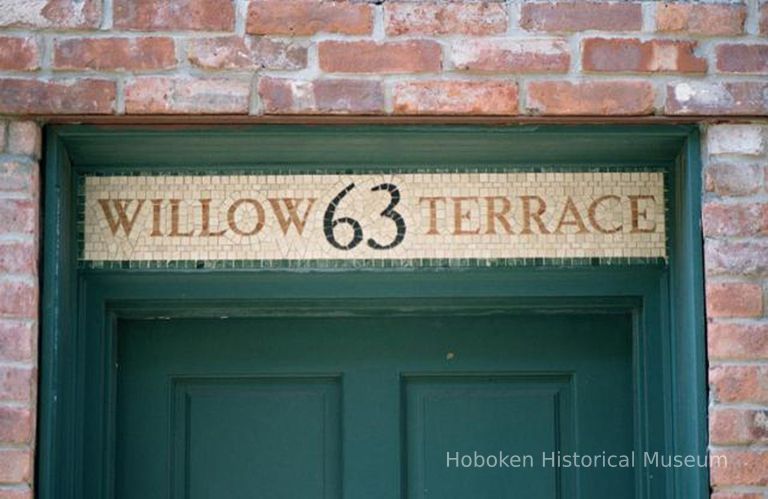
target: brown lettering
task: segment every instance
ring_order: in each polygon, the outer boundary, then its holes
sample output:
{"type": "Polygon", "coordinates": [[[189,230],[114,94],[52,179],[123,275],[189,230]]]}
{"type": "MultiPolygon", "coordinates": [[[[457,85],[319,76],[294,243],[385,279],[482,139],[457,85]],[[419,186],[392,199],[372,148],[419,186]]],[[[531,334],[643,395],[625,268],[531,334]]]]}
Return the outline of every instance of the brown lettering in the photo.
{"type": "Polygon", "coordinates": [[[561,233],[562,226],[573,226],[577,227],[577,233],[589,233],[576,206],[571,197],[568,196],[563,211],[554,233],[561,233]],[[570,215],[570,221],[565,219],[570,215]]]}
{"type": "Polygon", "coordinates": [[[211,232],[210,227],[210,207],[211,199],[201,199],[199,200],[201,207],[201,231],[199,235],[201,236],[219,237],[226,233],[227,229],[222,229],[215,232],[211,232]]]}
{"type": "Polygon", "coordinates": [[[153,237],[158,237],[163,236],[161,228],[161,214],[163,199],[151,199],[153,216],[152,223],[152,231],[150,235],[153,237]]]}
{"type": "Polygon", "coordinates": [[[605,195],[594,200],[590,205],[588,209],[588,218],[592,227],[596,229],[599,232],[605,234],[609,234],[618,232],[622,230],[623,226],[622,224],[610,229],[604,227],[597,221],[597,211],[601,203],[608,200],[615,200],[617,203],[620,202],[620,197],[615,195],[605,195]]]}
{"type": "Polygon", "coordinates": [[[452,197],[454,205],[454,235],[471,235],[478,234],[480,231],[479,223],[477,228],[473,230],[468,230],[463,227],[463,220],[471,221],[471,210],[463,211],[462,203],[465,201],[474,201],[479,206],[479,197],[452,197]]]}
{"type": "Polygon", "coordinates": [[[278,220],[280,226],[284,234],[286,235],[291,225],[295,225],[299,235],[302,235],[308,216],[316,199],[312,198],[307,198],[308,204],[304,213],[303,218],[300,219],[296,211],[303,200],[302,198],[292,198],[272,199],[268,200],[278,220]],[[286,217],[280,206],[281,199],[288,210],[289,219],[286,217]]]}
{"type": "Polygon", "coordinates": [[[180,207],[181,199],[170,199],[171,209],[171,230],[168,236],[177,237],[187,237],[192,236],[194,232],[194,227],[187,232],[183,233],[180,232],[180,207]]]}
{"type": "Polygon", "coordinates": [[[445,197],[421,197],[419,200],[419,204],[423,203],[424,201],[428,201],[429,211],[429,230],[425,233],[428,235],[438,235],[439,233],[437,227],[437,201],[443,202],[447,201],[445,197]]]}
{"type": "Polygon", "coordinates": [[[236,234],[243,236],[249,236],[257,234],[264,226],[265,213],[261,204],[257,200],[246,198],[235,201],[229,208],[227,215],[228,224],[231,230],[236,234]],[[244,231],[238,227],[236,219],[236,213],[239,207],[246,203],[251,205],[256,209],[257,218],[255,226],[249,231],[244,231]]]}
{"type": "Polygon", "coordinates": [[[129,219],[127,214],[127,210],[130,204],[136,200],[124,199],[116,199],[112,200],[106,199],[99,199],[98,202],[101,207],[114,237],[121,226],[126,236],[130,236],[133,226],[145,201],[144,199],[138,200],[136,209],[133,214],[129,219]],[[109,206],[110,200],[117,214],[116,220],[109,206]]]}
{"type": "Polygon", "coordinates": [[[531,227],[531,221],[533,220],[537,225],[541,234],[549,234],[549,231],[544,224],[541,218],[542,215],[546,212],[547,206],[544,200],[538,196],[520,196],[523,204],[523,228],[520,234],[533,234],[531,227]],[[531,213],[531,201],[535,200],[538,204],[538,207],[535,213],[531,213]]]}
{"type": "Polygon", "coordinates": [[[512,234],[512,229],[508,219],[507,220],[507,215],[511,208],[511,203],[507,197],[499,196],[494,196],[490,197],[485,197],[487,208],[487,225],[486,234],[496,234],[496,229],[495,222],[498,220],[502,225],[507,234],[512,234]],[[502,201],[502,209],[498,212],[494,206],[496,201],[502,201]]]}
{"type": "Polygon", "coordinates": [[[639,202],[644,200],[647,201],[649,200],[655,202],[655,196],[649,195],[629,195],[631,211],[631,220],[632,226],[631,233],[653,233],[656,229],[655,220],[650,227],[640,228],[640,217],[648,222],[647,208],[640,211],[639,202]]]}

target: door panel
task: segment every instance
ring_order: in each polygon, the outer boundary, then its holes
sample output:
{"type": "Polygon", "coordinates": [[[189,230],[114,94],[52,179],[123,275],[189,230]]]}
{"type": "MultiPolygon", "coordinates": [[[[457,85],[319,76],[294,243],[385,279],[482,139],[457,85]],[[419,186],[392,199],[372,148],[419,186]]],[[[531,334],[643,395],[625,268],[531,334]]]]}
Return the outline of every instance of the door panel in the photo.
{"type": "Polygon", "coordinates": [[[542,467],[542,452],[627,453],[633,450],[631,317],[624,314],[496,314],[483,315],[272,318],[214,320],[122,321],[118,326],[118,386],[116,488],[118,498],[340,498],[353,499],[438,498],[496,499],[500,497],[560,498],[633,497],[634,477],[632,469],[585,469],[542,467]],[[536,466],[519,469],[447,466],[447,455],[484,454],[532,455],[536,466]]]}

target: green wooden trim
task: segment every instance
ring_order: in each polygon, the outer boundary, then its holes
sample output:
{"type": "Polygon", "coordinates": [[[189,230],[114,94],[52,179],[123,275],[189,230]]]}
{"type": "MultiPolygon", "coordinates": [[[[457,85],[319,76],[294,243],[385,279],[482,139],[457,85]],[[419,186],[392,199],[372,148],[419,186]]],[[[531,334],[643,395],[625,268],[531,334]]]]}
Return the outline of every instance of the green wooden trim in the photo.
{"type": "MultiPolygon", "coordinates": [[[[338,302],[335,313],[386,314],[410,310],[439,313],[454,305],[510,310],[512,300],[529,307],[542,307],[530,294],[555,300],[560,308],[574,311],[584,304],[635,310],[635,354],[637,397],[636,421],[648,431],[637,431],[637,448],[682,453],[706,454],[706,373],[700,216],[701,176],[698,130],[687,126],[636,126],[416,127],[262,126],[180,129],[128,128],[66,125],[47,129],[44,181],[43,283],[37,488],[40,499],[110,497],[114,403],[114,332],[120,317],[164,317],[187,314],[259,314],[280,308],[266,299],[288,302],[301,313],[314,314],[333,295],[338,302]],[[558,268],[542,267],[390,269],[312,269],[231,271],[202,269],[167,271],[77,270],[75,173],[121,171],[149,164],[162,169],[181,164],[188,169],[228,166],[268,170],[269,165],[327,168],[365,164],[372,169],[441,163],[454,168],[473,163],[495,166],[582,167],[586,165],[667,168],[675,198],[670,208],[670,265],[558,268]]],[[[637,480],[637,497],[708,497],[708,475],[703,469],[680,469],[637,480]]]]}

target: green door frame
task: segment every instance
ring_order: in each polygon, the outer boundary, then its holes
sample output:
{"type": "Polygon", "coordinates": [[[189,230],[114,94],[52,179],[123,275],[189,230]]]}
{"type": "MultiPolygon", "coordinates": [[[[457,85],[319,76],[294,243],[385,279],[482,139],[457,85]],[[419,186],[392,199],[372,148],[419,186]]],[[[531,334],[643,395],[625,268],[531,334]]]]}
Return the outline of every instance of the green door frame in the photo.
{"type": "MultiPolygon", "coordinates": [[[[290,306],[291,314],[348,313],[371,315],[396,312],[446,313],[453,308],[623,308],[634,313],[635,419],[637,450],[704,456],[707,452],[707,394],[700,217],[701,187],[700,143],[697,128],[686,126],[290,126],[268,125],[240,127],[106,127],[65,125],[47,128],[44,185],[43,281],[37,485],[38,498],[111,498],[113,478],[115,331],[119,318],[273,314],[290,306]],[[252,269],[78,269],[77,184],[79,175],[147,170],[274,171],[406,171],[426,166],[475,172],[479,168],[581,169],[594,167],[664,168],[668,177],[668,263],[563,267],[531,266],[388,268],[315,268],[289,267],[252,269]]],[[[708,473],[704,469],[681,468],[637,474],[637,497],[708,498],[708,473]]]]}

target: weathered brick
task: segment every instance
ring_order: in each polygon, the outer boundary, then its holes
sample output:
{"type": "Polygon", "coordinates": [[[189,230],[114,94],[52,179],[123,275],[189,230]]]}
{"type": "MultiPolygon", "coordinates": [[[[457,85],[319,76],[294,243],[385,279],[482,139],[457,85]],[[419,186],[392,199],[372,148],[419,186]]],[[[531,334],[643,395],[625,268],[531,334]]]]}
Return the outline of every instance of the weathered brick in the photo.
{"type": "Polygon", "coordinates": [[[619,31],[639,31],[642,27],[642,13],[640,4],[614,2],[610,3],[598,2],[570,2],[562,1],[551,3],[546,2],[536,3],[529,2],[522,5],[521,26],[527,30],[557,32],[570,32],[590,30],[619,31]]]}
{"type": "Polygon", "coordinates": [[[434,1],[416,3],[404,2],[390,2],[384,4],[385,11],[386,33],[391,36],[422,34],[429,35],[461,34],[468,35],[489,35],[505,33],[509,21],[504,3],[464,3],[446,4],[434,1]]]}
{"type": "Polygon", "coordinates": [[[768,2],[761,4],[759,10],[759,30],[762,35],[768,34],[768,2]]]}
{"type": "Polygon", "coordinates": [[[175,46],[172,37],[110,37],[108,38],[77,38],[57,39],[54,45],[53,68],[60,70],[79,70],[88,69],[106,71],[116,70],[139,71],[168,69],[176,66],[175,46]]]}
{"type": "Polygon", "coordinates": [[[703,208],[702,218],[704,235],[713,237],[732,236],[748,236],[768,233],[768,203],[735,204],[713,203],[707,203],[703,208]]]}
{"type": "Polygon", "coordinates": [[[32,235],[36,233],[37,225],[37,204],[35,201],[19,199],[0,199],[0,233],[8,234],[13,233],[32,235]]]}
{"type": "Polygon", "coordinates": [[[709,153],[713,155],[730,154],[748,155],[755,156],[762,155],[766,149],[766,129],[758,125],[740,125],[723,124],[711,126],[707,132],[707,144],[709,153]]]}
{"type": "Polygon", "coordinates": [[[536,81],[528,83],[528,99],[527,108],[535,113],[543,115],[644,115],[653,113],[654,95],[652,83],[638,81],[601,81],[578,83],[559,81],[536,81]]]}
{"type": "Polygon", "coordinates": [[[0,36],[0,70],[23,71],[29,71],[39,69],[39,50],[37,42],[35,38],[30,36],[0,36]]]}
{"type": "Polygon", "coordinates": [[[709,355],[710,359],[732,359],[737,360],[768,359],[768,324],[764,323],[725,323],[715,322],[709,324],[707,330],[707,338],[709,355]]]}
{"type": "Polygon", "coordinates": [[[0,483],[8,483],[29,482],[32,478],[32,473],[33,453],[28,449],[0,449],[0,483]]]}
{"type": "Polygon", "coordinates": [[[114,0],[113,7],[114,27],[118,29],[147,31],[162,30],[189,30],[230,31],[234,29],[235,19],[234,0],[114,0]]]}
{"type": "Polygon", "coordinates": [[[733,492],[715,492],[711,495],[710,499],[765,499],[763,493],[733,492]]]}
{"type": "Polygon", "coordinates": [[[30,242],[9,242],[5,243],[0,243],[0,272],[6,273],[17,274],[35,275],[37,267],[37,252],[34,243],[30,242]]]}
{"type": "Polygon", "coordinates": [[[243,69],[298,70],[307,66],[307,44],[303,42],[278,40],[262,37],[250,37],[228,36],[223,37],[192,39],[188,41],[188,48],[189,60],[193,65],[208,69],[243,69]]]}
{"type": "Polygon", "coordinates": [[[758,165],[739,163],[741,164],[715,164],[708,166],[705,172],[705,184],[707,192],[713,192],[722,196],[742,196],[756,193],[763,186],[763,173],[762,168],[758,165]]]}
{"type": "Polygon", "coordinates": [[[764,82],[698,82],[688,81],[670,84],[667,88],[667,98],[665,110],[666,114],[681,115],[753,115],[768,114],[768,83],[764,82]]]}
{"type": "Polygon", "coordinates": [[[373,29],[373,7],[365,3],[342,0],[327,1],[321,0],[253,0],[249,6],[246,31],[251,34],[266,35],[306,36],[322,32],[355,35],[369,35],[373,29]]]}
{"type": "Polygon", "coordinates": [[[377,43],[370,41],[324,41],[319,44],[319,56],[320,68],[326,72],[355,73],[403,73],[436,72],[442,68],[441,53],[441,47],[437,42],[424,40],[408,40],[410,41],[377,43]]]}
{"type": "Polygon", "coordinates": [[[33,322],[27,321],[8,319],[0,319],[0,360],[15,362],[22,362],[32,360],[35,354],[36,347],[37,331],[33,322]]]}
{"type": "Polygon", "coordinates": [[[768,442],[768,410],[755,410],[722,408],[710,411],[710,441],[717,445],[730,445],[768,442]]]}
{"type": "Polygon", "coordinates": [[[11,121],[8,126],[8,142],[7,149],[10,153],[29,156],[36,159],[40,157],[41,153],[41,143],[42,139],[40,126],[36,123],[32,121],[11,121]]]}
{"type": "Polygon", "coordinates": [[[757,317],[762,315],[763,307],[763,290],[759,285],[750,283],[725,282],[707,283],[706,288],[706,305],[708,317],[757,317]]]}
{"type": "Polygon", "coordinates": [[[723,403],[768,403],[768,366],[764,365],[718,365],[710,368],[709,379],[711,389],[716,400],[723,403]]]}
{"type": "Polygon", "coordinates": [[[94,79],[40,80],[30,79],[0,79],[0,113],[17,114],[109,114],[113,112],[116,98],[116,85],[114,81],[94,79]]]}
{"type": "Polygon", "coordinates": [[[768,74],[768,44],[739,44],[726,43],[716,46],[717,69],[721,72],[728,73],[757,74],[768,74]]]}
{"type": "Polygon", "coordinates": [[[135,114],[213,114],[217,113],[238,114],[248,114],[250,99],[250,81],[232,78],[226,79],[211,78],[157,77],[139,77],[126,85],[125,96],[126,113],[135,114]]]}
{"type": "Polygon", "coordinates": [[[65,29],[95,29],[100,26],[102,13],[102,0],[28,0],[3,2],[0,11],[0,27],[19,27],[65,29]]]}
{"type": "Polygon", "coordinates": [[[414,81],[410,82],[398,82],[393,88],[394,112],[400,114],[466,114],[499,115],[514,115],[518,113],[518,89],[516,83],[499,81],[414,81]]]}
{"type": "Polygon", "coordinates": [[[32,198],[36,197],[38,193],[38,169],[37,165],[31,162],[3,161],[0,164],[0,192],[7,193],[12,193],[25,196],[32,198]]]}
{"type": "Polygon", "coordinates": [[[33,369],[29,367],[14,367],[0,366],[0,401],[29,402],[31,388],[35,382],[35,374],[33,369]]]}
{"type": "Polygon", "coordinates": [[[768,274],[768,239],[764,238],[733,241],[708,239],[705,244],[705,265],[707,273],[711,275],[729,274],[734,275],[752,275],[763,276],[768,274]]]}
{"type": "Polygon", "coordinates": [[[33,319],[37,317],[38,291],[36,286],[28,280],[10,279],[0,280],[0,317],[33,319]]]}
{"type": "Polygon", "coordinates": [[[585,71],[606,72],[629,72],[650,73],[659,72],[682,73],[705,73],[707,69],[707,59],[697,57],[694,53],[697,43],[693,41],[656,40],[644,41],[634,38],[611,39],[599,38],[589,38],[584,40],[582,48],[582,66],[585,71]]]}
{"type": "Polygon", "coordinates": [[[29,408],[0,406],[0,442],[6,443],[17,444],[29,443],[32,437],[33,421],[33,415],[29,408]]]}
{"type": "Polygon", "coordinates": [[[379,81],[335,79],[309,81],[264,77],[259,82],[259,91],[264,113],[269,114],[309,114],[328,113],[379,114],[384,112],[385,101],[382,85],[379,81]]]}
{"type": "Polygon", "coordinates": [[[746,486],[755,486],[768,485],[768,452],[754,451],[721,450],[716,453],[720,456],[723,456],[727,461],[727,466],[712,466],[710,470],[711,478],[711,483],[715,486],[735,485],[746,486]]]}
{"type": "Polygon", "coordinates": [[[667,2],[657,4],[656,17],[657,30],[661,32],[667,32],[711,36],[721,36],[738,35],[743,33],[746,14],[746,7],[742,4],[704,4],[684,2],[673,3],[667,2]]]}
{"type": "Polygon", "coordinates": [[[560,39],[531,39],[523,40],[499,38],[487,39],[466,39],[455,42],[452,47],[452,64],[459,70],[475,72],[512,73],[564,73],[568,71],[570,66],[570,54],[567,43],[560,39]]]}

